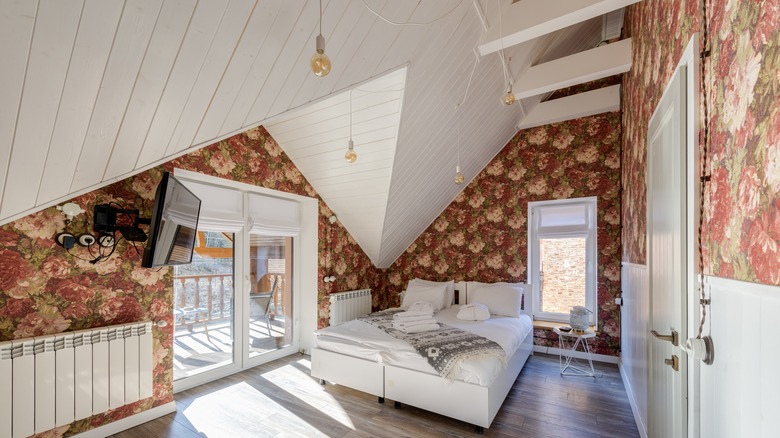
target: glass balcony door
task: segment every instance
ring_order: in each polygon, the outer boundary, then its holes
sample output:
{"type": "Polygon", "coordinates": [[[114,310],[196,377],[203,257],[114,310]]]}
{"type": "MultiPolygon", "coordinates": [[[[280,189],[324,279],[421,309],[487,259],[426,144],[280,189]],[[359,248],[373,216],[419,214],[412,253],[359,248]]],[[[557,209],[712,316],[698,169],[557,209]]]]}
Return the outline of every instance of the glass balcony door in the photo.
{"type": "Polygon", "coordinates": [[[250,363],[265,361],[259,356],[276,356],[276,353],[294,347],[293,316],[293,237],[250,233],[249,238],[249,285],[246,296],[247,310],[247,356],[250,363]]]}
{"type": "Polygon", "coordinates": [[[173,305],[174,319],[174,379],[179,387],[183,381],[198,376],[193,382],[197,385],[200,381],[214,379],[213,374],[221,374],[224,368],[236,364],[235,343],[235,259],[235,233],[216,232],[198,229],[192,264],[174,266],[174,301],[173,305]]]}

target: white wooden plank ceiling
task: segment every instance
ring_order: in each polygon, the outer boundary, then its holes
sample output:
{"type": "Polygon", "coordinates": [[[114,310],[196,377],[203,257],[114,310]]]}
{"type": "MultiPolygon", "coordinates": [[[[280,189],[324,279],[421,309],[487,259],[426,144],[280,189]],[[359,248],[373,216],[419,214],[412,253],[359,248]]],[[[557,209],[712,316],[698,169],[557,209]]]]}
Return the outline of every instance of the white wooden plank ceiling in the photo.
{"type": "MultiPolygon", "coordinates": [[[[495,40],[497,1],[502,1],[505,15],[502,25],[514,28],[508,20],[525,1],[513,5],[509,0],[323,0],[322,31],[334,69],[325,79],[314,76],[307,67],[318,31],[319,2],[307,0],[0,0],[0,220],[1,224],[129,176],[249,128],[265,123],[379,268],[389,266],[464,187],[452,183],[460,138],[460,164],[469,182],[516,132],[516,125],[544,96],[530,96],[510,108],[498,103],[505,85],[498,55],[480,56],[475,69],[468,96],[458,112],[454,105],[462,99],[479,44],[495,40]],[[359,157],[352,169],[345,169],[344,103],[350,91],[373,87],[403,90],[395,93],[353,93],[355,113],[354,138],[359,157]],[[296,137],[290,128],[295,120],[312,120],[310,137],[296,137]],[[394,26],[377,17],[366,5],[391,21],[430,23],[418,26],[394,26]],[[478,11],[487,12],[485,35],[478,11]]],[[[518,78],[532,65],[596,47],[602,28],[586,20],[599,14],[580,14],[573,20],[569,11],[564,26],[546,14],[538,35],[510,47],[511,38],[503,42],[513,78],[518,78]]],[[[627,2],[574,0],[595,5],[600,12],[627,2]]]]}
{"type": "Polygon", "coordinates": [[[288,111],[264,126],[279,144],[376,265],[380,255],[382,230],[385,217],[397,140],[407,69],[404,67],[381,77],[298,110],[288,111]],[[353,163],[346,163],[345,157],[351,132],[358,159],[353,163]]]}

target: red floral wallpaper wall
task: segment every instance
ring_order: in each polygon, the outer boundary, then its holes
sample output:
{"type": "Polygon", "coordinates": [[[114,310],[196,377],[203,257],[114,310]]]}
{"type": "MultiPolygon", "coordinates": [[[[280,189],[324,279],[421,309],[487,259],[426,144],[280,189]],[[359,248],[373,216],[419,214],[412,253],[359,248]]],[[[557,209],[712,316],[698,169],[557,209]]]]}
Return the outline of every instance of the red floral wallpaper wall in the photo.
{"type": "MultiPolygon", "coordinates": [[[[619,350],[619,309],[613,302],[620,292],[620,197],[619,193],[620,167],[620,117],[617,112],[599,115],[520,131],[454,201],[388,270],[387,296],[396,299],[410,279],[417,277],[433,280],[474,280],[486,282],[506,281],[515,282],[526,281],[527,245],[527,202],[593,196],[598,196],[598,266],[599,338],[590,345],[598,353],[616,355],[619,350]]],[[[550,331],[536,330],[536,344],[553,345],[554,338],[548,338],[550,331]]]]}
{"type": "Polygon", "coordinates": [[[706,192],[704,243],[705,273],[717,276],[775,285],[780,284],[780,133],[780,24],[780,1],[748,1],[706,0],[708,35],[704,38],[701,18],[703,1],[677,1],[668,2],[646,1],[630,6],[626,18],[626,34],[634,39],[634,56],[632,70],[624,76],[624,166],[623,177],[626,194],[624,201],[624,260],[642,264],[646,262],[645,209],[646,131],[650,117],[665,88],[690,37],[700,31],[701,44],[710,48],[711,56],[705,64],[706,78],[704,84],[709,104],[709,148],[706,172],[712,176],[706,192]]]}
{"type": "MultiPolygon", "coordinates": [[[[168,321],[168,327],[154,329],[154,397],[54,430],[46,436],[70,435],[96,427],[173,400],[173,375],[172,272],[169,268],[145,269],[140,267],[140,256],[133,246],[120,243],[115,254],[107,260],[96,264],[88,263],[91,258],[85,249],[75,248],[71,256],[54,243],[55,236],[66,228],[64,216],[53,207],[0,227],[0,341],[150,319],[168,321]]],[[[74,199],[87,212],[68,225],[67,230],[75,234],[91,231],[92,209],[95,204],[111,202],[140,209],[142,216],[150,216],[156,187],[164,169],[169,171],[176,167],[301,195],[317,197],[313,189],[266,131],[262,128],[257,128],[202,149],[153,169],[74,199]]],[[[328,292],[370,287],[381,283],[382,272],[375,268],[346,230],[338,224],[331,225],[326,219],[333,213],[320,201],[319,222],[320,280],[325,274],[326,267],[339,278],[335,283],[319,283],[318,300],[320,304],[319,325],[323,325],[328,313],[328,292]]],[[[388,307],[377,293],[375,306],[388,307]]]]}

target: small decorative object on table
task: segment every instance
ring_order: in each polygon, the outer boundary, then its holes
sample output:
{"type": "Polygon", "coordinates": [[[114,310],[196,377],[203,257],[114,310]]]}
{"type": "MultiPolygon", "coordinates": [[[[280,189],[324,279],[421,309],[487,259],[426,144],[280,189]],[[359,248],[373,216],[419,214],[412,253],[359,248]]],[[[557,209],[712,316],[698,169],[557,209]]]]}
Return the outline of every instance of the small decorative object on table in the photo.
{"type": "Polygon", "coordinates": [[[588,342],[587,340],[596,336],[595,331],[589,328],[579,332],[573,328],[570,331],[564,330],[569,327],[557,327],[552,330],[558,335],[560,351],[559,356],[560,371],[561,375],[576,375],[581,376],[596,377],[588,342]],[[578,346],[582,346],[582,352],[587,360],[587,366],[579,363],[575,357],[579,351],[578,346]]]}
{"type": "Polygon", "coordinates": [[[592,313],[590,310],[583,306],[573,306],[570,311],[570,325],[573,330],[578,333],[582,333],[586,331],[590,324],[590,313],[592,313]]]}

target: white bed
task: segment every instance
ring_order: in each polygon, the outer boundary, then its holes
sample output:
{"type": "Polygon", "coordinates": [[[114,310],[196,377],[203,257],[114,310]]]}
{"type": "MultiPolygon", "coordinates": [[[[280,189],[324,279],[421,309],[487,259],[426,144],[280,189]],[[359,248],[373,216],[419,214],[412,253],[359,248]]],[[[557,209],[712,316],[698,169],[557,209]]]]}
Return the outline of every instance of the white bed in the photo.
{"type": "MultiPolygon", "coordinates": [[[[336,327],[317,331],[317,345],[311,352],[313,377],[347,386],[377,396],[381,402],[386,398],[395,402],[408,404],[473,424],[480,430],[489,427],[527,359],[533,353],[533,339],[530,286],[524,285],[525,300],[523,313],[520,318],[494,317],[482,322],[461,321],[455,318],[458,310],[457,304],[436,314],[436,318],[440,322],[482,335],[497,342],[506,351],[508,360],[505,368],[496,360],[484,360],[461,367],[461,371],[451,380],[440,377],[430,365],[407,344],[362,321],[351,321],[336,327]]],[[[466,283],[455,283],[462,301],[467,296],[466,283]]]]}

